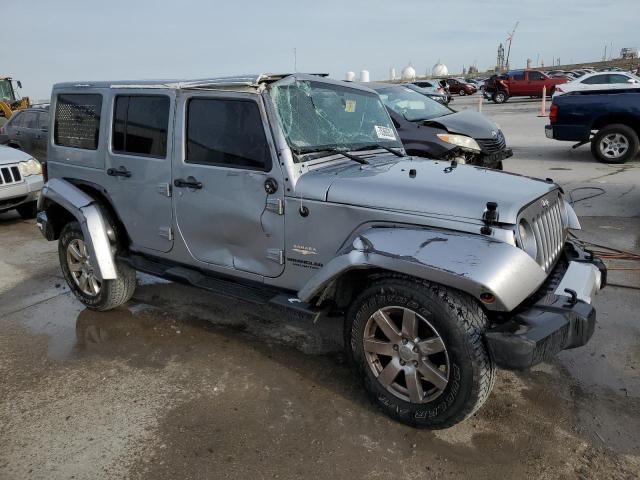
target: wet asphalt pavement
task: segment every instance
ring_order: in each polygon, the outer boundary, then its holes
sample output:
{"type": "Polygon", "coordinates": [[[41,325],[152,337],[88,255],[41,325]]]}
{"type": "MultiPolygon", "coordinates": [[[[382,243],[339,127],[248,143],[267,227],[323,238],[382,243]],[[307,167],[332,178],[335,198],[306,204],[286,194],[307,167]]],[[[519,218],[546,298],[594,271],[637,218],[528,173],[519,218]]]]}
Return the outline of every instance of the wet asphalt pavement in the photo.
{"type": "MultiPolygon", "coordinates": [[[[449,430],[433,432],[413,429],[389,420],[369,403],[362,389],[343,361],[340,322],[328,321],[316,325],[287,317],[280,311],[262,308],[142,275],[133,301],[111,312],[97,313],[84,309],[68,291],[58,267],[56,245],[42,239],[34,224],[9,213],[0,215],[0,479],[45,479],[390,478],[638,478],[640,471],[640,291],[638,264],[615,262],[611,277],[616,286],[607,288],[595,299],[599,321],[592,341],[583,348],[562,352],[555,361],[525,373],[499,372],[496,386],[484,408],[468,421],[449,430]]],[[[640,252],[640,161],[618,168],[595,163],[585,151],[569,151],[571,146],[540,138],[534,104],[524,102],[484,108],[502,125],[517,157],[506,163],[509,170],[557,178],[568,189],[585,186],[604,188],[604,195],[575,204],[583,219],[583,238],[640,252]]],[[[472,108],[474,99],[455,100],[454,105],[472,108]]]]}

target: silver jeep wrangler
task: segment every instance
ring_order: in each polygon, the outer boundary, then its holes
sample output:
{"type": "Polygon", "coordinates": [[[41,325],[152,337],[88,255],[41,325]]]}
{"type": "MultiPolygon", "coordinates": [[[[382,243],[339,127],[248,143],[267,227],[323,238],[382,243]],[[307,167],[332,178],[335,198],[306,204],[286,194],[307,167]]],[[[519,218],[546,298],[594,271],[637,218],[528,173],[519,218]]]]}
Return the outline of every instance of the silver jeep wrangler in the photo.
{"type": "Polygon", "coordinates": [[[315,319],[322,315],[344,315],[345,347],[372,400],[393,418],[415,426],[445,428],[464,420],[482,405],[492,389],[497,367],[523,369],[549,359],[561,350],[584,345],[593,334],[595,321],[592,297],[607,281],[604,264],[568,237],[569,230],[581,228],[560,187],[551,182],[465,165],[407,157],[386,109],[375,92],[365,87],[309,74],[229,77],[194,81],[67,83],[54,86],[51,102],[52,125],[48,148],[48,179],[39,201],[38,224],[46,239],[59,241],[60,266],[71,289],[83,304],[94,310],[112,309],[132,298],[137,270],[257,303],[274,303],[315,319]]]}

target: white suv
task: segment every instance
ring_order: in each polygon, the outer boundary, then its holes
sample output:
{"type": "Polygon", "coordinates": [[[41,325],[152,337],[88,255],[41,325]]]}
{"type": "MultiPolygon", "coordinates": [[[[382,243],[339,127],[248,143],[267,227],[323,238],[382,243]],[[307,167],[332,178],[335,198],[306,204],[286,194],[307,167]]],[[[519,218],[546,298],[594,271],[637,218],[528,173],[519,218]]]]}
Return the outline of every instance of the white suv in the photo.
{"type": "Polygon", "coordinates": [[[19,150],[4,146],[0,146],[0,212],[16,209],[22,218],[34,218],[36,214],[36,207],[39,194],[43,184],[41,164],[31,156],[19,150]]]}

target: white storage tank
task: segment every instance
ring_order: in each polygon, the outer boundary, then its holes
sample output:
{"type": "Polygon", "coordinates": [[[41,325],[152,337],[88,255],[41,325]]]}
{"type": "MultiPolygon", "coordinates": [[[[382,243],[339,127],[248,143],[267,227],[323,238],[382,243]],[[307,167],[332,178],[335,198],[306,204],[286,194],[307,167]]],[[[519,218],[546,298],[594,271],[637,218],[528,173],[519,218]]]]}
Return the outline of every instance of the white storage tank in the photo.
{"type": "Polygon", "coordinates": [[[351,71],[348,71],[346,74],[346,81],[355,81],[356,77],[356,76],[355,72],[351,71]]]}
{"type": "Polygon", "coordinates": [[[370,82],[370,75],[368,70],[363,70],[361,71],[360,80],[362,82],[370,82]]]}
{"type": "Polygon", "coordinates": [[[401,79],[404,81],[414,81],[416,77],[416,72],[410,62],[409,65],[405,67],[402,71],[401,75],[401,79]]]}
{"type": "Polygon", "coordinates": [[[389,76],[390,80],[396,80],[396,72],[395,68],[391,67],[389,72],[389,76]]]}
{"type": "Polygon", "coordinates": [[[449,74],[447,66],[439,62],[433,66],[432,71],[432,76],[435,77],[441,77],[446,76],[449,74]]]}

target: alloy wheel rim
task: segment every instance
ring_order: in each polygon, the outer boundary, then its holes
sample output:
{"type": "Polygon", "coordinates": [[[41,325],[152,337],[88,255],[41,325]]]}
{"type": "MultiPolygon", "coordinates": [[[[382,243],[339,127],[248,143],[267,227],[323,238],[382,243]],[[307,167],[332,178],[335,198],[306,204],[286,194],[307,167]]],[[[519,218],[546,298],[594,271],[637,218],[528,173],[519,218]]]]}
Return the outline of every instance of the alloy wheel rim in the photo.
{"type": "Polygon", "coordinates": [[[69,244],[67,248],[67,262],[70,274],[74,282],[83,294],[90,296],[97,296],[100,292],[101,284],[96,275],[92,266],[86,245],[84,241],[80,239],[74,239],[69,244]]]}
{"type": "Polygon", "coordinates": [[[619,158],[625,155],[629,148],[629,141],[624,135],[617,133],[613,134],[607,135],[600,141],[600,151],[604,157],[614,159],[619,158]]]}
{"type": "Polygon", "coordinates": [[[378,310],[369,317],[365,326],[363,343],[365,356],[368,365],[380,384],[393,395],[405,401],[418,404],[428,403],[441,396],[449,383],[450,367],[448,352],[441,335],[427,319],[413,310],[398,306],[388,306],[378,310]]]}

